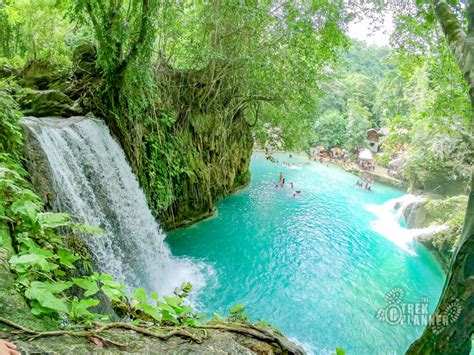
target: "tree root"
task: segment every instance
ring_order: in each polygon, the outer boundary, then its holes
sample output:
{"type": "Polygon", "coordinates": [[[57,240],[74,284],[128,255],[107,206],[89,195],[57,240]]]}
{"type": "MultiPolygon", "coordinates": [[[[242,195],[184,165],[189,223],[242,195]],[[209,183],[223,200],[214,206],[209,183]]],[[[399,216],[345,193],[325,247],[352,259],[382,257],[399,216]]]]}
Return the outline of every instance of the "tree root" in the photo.
{"type": "Polygon", "coordinates": [[[243,324],[239,326],[239,324],[223,325],[225,324],[210,324],[206,325],[194,326],[198,328],[209,329],[213,329],[226,331],[241,334],[247,336],[249,336],[268,343],[276,343],[281,349],[284,353],[293,354],[303,354],[297,349],[291,348],[286,345],[280,337],[276,336],[268,330],[257,326],[253,324],[243,324]]]}
{"type": "MultiPolygon", "coordinates": [[[[176,336],[191,340],[199,344],[203,342],[202,338],[183,329],[174,329],[163,334],[157,333],[149,329],[128,323],[119,322],[107,323],[96,323],[94,328],[86,330],[69,330],[47,331],[43,332],[30,329],[4,318],[0,317],[0,322],[18,330],[15,334],[29,334],[28,340],[30,341],[42,337],[67,335],[77,337],[84,337],[89,338],[94,337],[102,341],[106,344],[110,344],[119,347],[126,347],[127,345],[110,340],[99,335],[102,332],[111,329],[124,329],[129,330],[164,341],[176,336]]],[[[168,328],[162,328],[165,330],[168,328]]]]}
{"type": "Polygon", "coordinates": [[[156,328],[167,331],[164,333],[158,333],[147,327],[139,326],[129,323],[120,322],[104,323],[96,323],[92,326],[84,326],[83,330],[68,330],[46,331],[39,331],[27,328],[10,320],[0,317],[0,322],[18,330],[12,333],[19,334],[28,334],[28,341],[32,341],[41,337],[69,335],[75,337],[96,338],[106,345],[112,345],[121,348],[126,348],[127,344],[120,343],[100,335],[104,331],[112,329],[122,329],[129,330],[164,341],[176,336],[201,344],[208,335],[207,329],[211,329],[231,332],[254,338],[270,344],[277,344],[284,353],[293,354],[301,354],[300,350],[291,347],[279,337],[269,330],[253,324],[227,323],[228,324],[216,324],[194,325],[193,329],[200,329],[203,333],[202,337],[180,328],[169,330],[171,328],[161,327],[156,328]]]}

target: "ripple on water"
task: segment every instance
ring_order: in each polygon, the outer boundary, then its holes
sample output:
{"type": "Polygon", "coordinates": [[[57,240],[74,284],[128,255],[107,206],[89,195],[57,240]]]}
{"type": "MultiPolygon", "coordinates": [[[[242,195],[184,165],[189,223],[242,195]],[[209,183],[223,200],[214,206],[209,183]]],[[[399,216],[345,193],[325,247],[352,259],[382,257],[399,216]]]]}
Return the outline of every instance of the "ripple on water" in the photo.
{"type": "MultiPolygon", "coordinates": [[[[225,314],[234,304],[243,303],[254,320],[265,319],[294,339],[310,353],[329,353],[342,346],[349,354],[372,354],[392,352],[402,353],[421,332],[423,327],[391,326],[374,318],[378,309],[385,306],[384,294],[397,285],[405,289],[407,302],[417,302],[422,295],[430,298],[430,307],[434,309],[440,292],[444,276],[429,254],[412,247],[412,253],[378,232],[375,227],[379,217],[366,209],[368,205],[378,206],[377,212],[388,200],[402,196],[402,192],[376,183],[372,193],[355,187],[356,178],[337,168],[316,164],[303,164],[300,169],[291,169],[268,162],[256,154],[251,162],[252,182],[247,189],[225,199],[218,205],[219,216],[190,228],[172,232],[167,239],[174,255],[190,257],[213,266],[216,280],[206,280],[206,284],[197,297],[203,311],[211,315],[214,310],[225,314]],[[275,188],[280,170],[284,173],[288,187],[275,188]],[[291,181],[303,192],[295,198],[290,198],[293,192],[288,186],[291,181]]],[[[280,161],[291,159],[280,157],[280,161]]]]}

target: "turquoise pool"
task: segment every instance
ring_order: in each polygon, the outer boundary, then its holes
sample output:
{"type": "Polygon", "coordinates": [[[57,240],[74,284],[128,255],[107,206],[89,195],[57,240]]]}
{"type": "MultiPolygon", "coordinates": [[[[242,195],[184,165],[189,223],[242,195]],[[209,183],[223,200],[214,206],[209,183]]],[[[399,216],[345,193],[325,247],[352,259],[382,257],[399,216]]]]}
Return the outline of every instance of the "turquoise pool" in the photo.
{"type": "Polygon", "coordinates": [[[410,343],[420,335],[425,326],[410,324],[393,324],[379,313],[392,302],[428,303],[429,311],[434,310],[444,283],[444,275],[433,257],[421,246],[401,247],[375,230],[380,230],[380,219],[366,207],[382,206],[388,201],[402,196],[404,192],[387,186],[376,184],[371,192],[355,187],[356,177],[335,166],[328,166],[282,155],[278,157],[280,164],[275,164],[265,159],[262,153],[253,154],[251,165],[252,180],[249,187],[219,202],[217,216],[186,228],[171,232],[166,239],[174,255],[188,258],[209,265],[213,271],[207,275],[206,284],[197,294],[195,302],[201,311],[212,316],[214,310],[225,316],[231,306],[240,303],[246,306],[253,320],[267,320],[311,353],[328,354],[340,346],[349,354],[403,354],[410,343]],[[274,188],[282,171],[286,181],[285,188],[274,188]],[[385,294],[394,289],[404,297],[395,301],[385,294]],[[291,168],[283,165],[282,160],[300,164],[291,168]],[[301,190],[296,199],[292,197],[293,190],[301,190]],[[294,183],[295,189],[290,189],[290,182],[294,183]],[[373,227],[378,221],[378,229],[373,227]]]}

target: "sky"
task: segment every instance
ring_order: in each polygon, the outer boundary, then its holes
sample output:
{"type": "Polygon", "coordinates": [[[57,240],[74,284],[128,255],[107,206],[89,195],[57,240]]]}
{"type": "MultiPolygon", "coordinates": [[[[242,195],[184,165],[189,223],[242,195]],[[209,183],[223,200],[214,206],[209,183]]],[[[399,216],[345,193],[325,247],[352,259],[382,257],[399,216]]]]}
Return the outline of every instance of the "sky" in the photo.
{"type": "Polygon", "coordinates": [[[364,17],[355,21],[351,22],[348,27],[348,33],[350,37],[356,39],[364,41],[369,44],[375,44],[381,46],[389,46],[389,38],[390,34],[393,30],[393,20],[391,14],[388,13],[384,16],[383,23],[376,23],[380,29],[374,30],[371,21],[368,17],[364,17]]]}

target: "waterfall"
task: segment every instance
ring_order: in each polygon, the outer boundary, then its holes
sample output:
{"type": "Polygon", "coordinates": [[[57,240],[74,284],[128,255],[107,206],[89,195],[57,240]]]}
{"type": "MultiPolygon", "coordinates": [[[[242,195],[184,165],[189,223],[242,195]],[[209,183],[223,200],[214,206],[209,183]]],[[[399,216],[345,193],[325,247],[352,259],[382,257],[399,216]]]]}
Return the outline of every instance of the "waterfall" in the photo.
{"type": "Polygon", "coordinates": [[[410,226],[410,222],[415,216],[416,211],[421,204],[423,198],[419,196],[410,195],[406,195],[399,198],[392,199],[381,205],[370,205],[366,206],[366,210],[374,214],[377,218],[371,225],[372,229],[406,251],[415,254],[411,246],[412,242],[416,238],[432,235],[436,233],[447,229],[447,226],[432,226],[424,228],[408,228],[404,225],[410,226]]]}
{"type": "Polygon", "coordinates": [[[28,117],[24,121],[41,146],[48,160],[53,187],[56,193],[55,210],[68,212],[78,217],[82,223],[103,228],[103,234],[82,237],[93,255],[95,264],[101,272],[112,274],[116,279],[130,288],[143,287],[149,291],[157,291],[163,294],[171,294],[175,287],[187,280],[199,288],[204,282],[201,273],[202,266],[183,259],[173,258],[168,247],[164,243],[165,236],[149,210],[146,198],[128,164],[121,148],[111,136],[108,129],[102,121],[83,117],[73,117],[68,119],[38,118],[28,117]]]}

